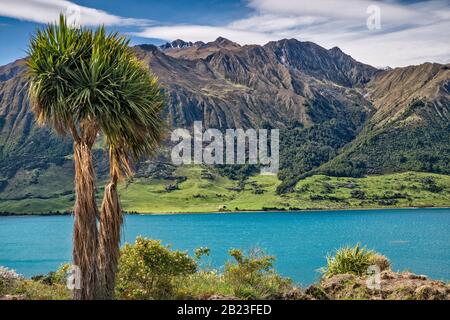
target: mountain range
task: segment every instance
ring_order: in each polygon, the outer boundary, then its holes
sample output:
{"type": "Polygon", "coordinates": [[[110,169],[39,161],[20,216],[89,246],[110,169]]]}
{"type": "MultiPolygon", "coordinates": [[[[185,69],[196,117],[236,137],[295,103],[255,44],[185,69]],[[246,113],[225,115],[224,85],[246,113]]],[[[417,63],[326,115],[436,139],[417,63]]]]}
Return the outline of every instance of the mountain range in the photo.
{"type": "MultiPolygon", "coordinates": [[[[265,45],[241,45],[220,37],[212,42],[188,42],[177,40],[161,46],[139,45],[132,48],[139,59],[145,63],[159,79],[168,97],[163,116],[170,128],[189,127],[199,119],[206,128],[279,128],[281,132],[280,158],[281,162],[279,177],[282,181],[278,189],[279,193],[289,192],[299,180],[309,175],[320,173],[337,176],[356,176],[408,171],[420,171],[450,174],[450,65],[427,63],[421,65],[382,70],[357,61],[337,48],[326,49],[314,43],[288,39],[270,42],[265,45]]],[[[31,112],[27,94],[26,60],[21,59],[0,68],[0,198],[5,196],[4,191],[25,184],[36,183],[35,177],[50,167],[57,168],[64,175],[72,174],[71,139],[58,137],[51,129],[38,127],[31,112]]],[[[99,148],[95,153],[99,176],[106,172],[106,160],[99,148]]],[[[253,171],[235,168],[233,177],[243,179],[253,171]]],[[[164,145],[157,161],[165,162],[164,145]]],[[[230,170],[223,170],[224,174],[230,174],[230,170]]]]}

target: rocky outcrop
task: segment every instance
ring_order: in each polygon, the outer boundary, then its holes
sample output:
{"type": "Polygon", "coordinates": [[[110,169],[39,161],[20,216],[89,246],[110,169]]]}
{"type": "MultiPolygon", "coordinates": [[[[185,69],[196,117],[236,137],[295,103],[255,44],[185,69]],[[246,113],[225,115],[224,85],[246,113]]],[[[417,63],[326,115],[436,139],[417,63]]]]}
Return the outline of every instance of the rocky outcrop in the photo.
{"type": "Polygon", "coordinates": [[[368,287],[366,275],[362,277],[349,274],[340,274],[327,279],[322,280],[319,284],[310,286],[305,290],[306,298],[311,299],[359,299],[382,300],[450,300],[450,285],[440,281],[432,280],[427,277],[422,275],[418,275],[408,272],[404,272],[398,273],[390,271],[383,271],[380,276],[381,280],[379,284],[379,289],[372,286],[372,289],[368,287]]]}

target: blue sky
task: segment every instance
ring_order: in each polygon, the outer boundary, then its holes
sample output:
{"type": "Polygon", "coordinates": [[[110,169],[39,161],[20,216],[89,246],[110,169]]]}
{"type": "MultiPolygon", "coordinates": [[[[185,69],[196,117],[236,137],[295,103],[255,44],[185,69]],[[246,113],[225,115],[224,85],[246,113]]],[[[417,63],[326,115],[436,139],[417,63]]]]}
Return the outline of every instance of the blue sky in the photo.
{"type": "Polygon", "coordinates": [[[269,41],[285,38],[295,38],[301,41],[313,41],[327,48],[338,46],[357,60],[377,66],[402,66],[422,63],[428,61],[446,63],[450,63],[450,42],[448,36],[450,29],[450,0],[431,0],[427,1],[409,0],[248,0],[152,0],[148,1],[138,0],[0,0],[0,66],[24,56],[30,36],[37,28],[56,20],[60,12],[66,13],[75,23],[92,26],[103,24],[109,29],[127,34],[131,39],[133,44],[144,43],[158,44],[179,38],[191,41],[212,41],[220,35],[241,44],[263,44],[269,41]]]}

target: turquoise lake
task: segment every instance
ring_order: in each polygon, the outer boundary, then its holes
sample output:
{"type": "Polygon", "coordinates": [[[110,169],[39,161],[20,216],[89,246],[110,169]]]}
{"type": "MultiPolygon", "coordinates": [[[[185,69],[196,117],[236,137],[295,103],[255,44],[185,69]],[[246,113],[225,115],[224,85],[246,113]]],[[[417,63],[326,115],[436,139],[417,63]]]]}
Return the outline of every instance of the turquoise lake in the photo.
{"type": "MultiPolygon", "coordinates": [[[[450,209],[401,209],[399,210],[372,210],[301,212],[282,212],[172,215],[134,215],[126,217],[123,232],[123,242],[133,242],[138,235],[161,240],[177,249],[186,250],[191,254],[195,248],[205,246],[211,248],[211,255],[203,260],[203,264],[218,268],[228,259],[227,251],[231,248],[240,248],[247,250],[254,248],[262,248],[268,253],[276,256],[276,268],[282,275],[290,277],[299,285],[307,285],[317,280],[320,274],[317,270],[325,264],[327,254],[344,245],[353,245],[359,242],[388,256],[391,260],[394,270],[409,270],[418,274],[424,274],[436,279],[450,280],[450,209]]],[[[26,276],[41,274],[57,269],[59,265],[71,260],[71,243],[73,218],[69,216],[20,216],[16,217],[0,217],[0,265],[14,269],[26,276]]]]}

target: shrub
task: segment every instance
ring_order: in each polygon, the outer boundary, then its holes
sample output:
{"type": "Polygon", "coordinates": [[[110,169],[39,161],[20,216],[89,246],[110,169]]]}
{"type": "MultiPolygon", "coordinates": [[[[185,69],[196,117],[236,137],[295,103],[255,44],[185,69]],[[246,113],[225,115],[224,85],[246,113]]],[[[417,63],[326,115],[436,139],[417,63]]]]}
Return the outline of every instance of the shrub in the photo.
{"type": "Polygon", "coordinates": [[[15,286],[16,286],[18,281],[22,279],[22,276],[18,274],[13,270],[0,266],[0,296],[3,295],[11,293],[11,291],[13,291],[15,286]]]}
{"type": "Polygon", "coordinates": [[[119,262],[119,270],[117,276],[116,293],[118,298],[127,299],[168,299],[173,297],[174,291],[174,287],[173,282],[176,277],[196,273],[197,265],[196,261],[184,252],[170,250],[170,246],[163,246],[160,241],[147,239],[142,237],[138,237],[134,244],[126,244],[121,250],[121,254],[119,262]]]}
{"type": "Polygon", "coordinates": [[[378,265],[382,271],[390,267],[390,261],[385,257],[371,250],[363,248],[358,244],[353,247],[345,247],[337,250],[334,256],[327,256],[327,266],[321,270],[325,279],[340,274],[354,274],[360,276],[366,274],[367,268],[371,265],[378,265]]]}
{"type": "Polygon", "coordinates": [[[291,280],[280,276],[274,271],[273,266],[275,258],[264,254],[258,250],[254,250],[250,251],[249,255],[245,256],[241,250],[233,249],[228,252],[234,258],[235,262],[228,262],[225,266],[224,275],[224,279],[231,287],[235,296],[244,299],[264,299],[275,298],[281,296],[283,292],[290,288],[291,280]]]}
{"type": "Polygon", "coordinates": [[[375,253],[371,256],[370,260],[370,264],[372,265],[376,265],[379,267],[381,271],[385,270],[389,270],[391,266],[389,259],[385,256],[377,253],[375,253]]]}
{"type": "Polygon", "coordinates": [[[176,292],[174,296],[175,299],[207,299],[213,296],[225,298],[234,296],[233,288],[231,286],[225,279],[223,275],[214,270],[208,271],[201,271],[182,277],[178,277],[176,280],[176,292]]]}
{"type": "Polygon", "coordinates": [[[70,299],[70,293],[64,285],[54,283],[48,284],[41,281],[29,280],[25,279],[14,271],[0,266],[0,295],[12,295],[20,297],[20,299],[41,300],[49,300],[70,299]]]}
{"type": "Polygon", "coordinates": [[[40,281],[26,280],[20,280],[17,285],[13,294],[21,296],[23,299],[30,300],[66,300],[71,299],[72,295],[70,291],[67,288],[65,284],[57,284],[55,283],[51,285],[46,284],[40,281]]]}
{"type": "Polygon", "coordinates": [[[197,260],[200,260],[202,256],[209,256],[210,254],[210,249],[207,247],[201,247],[194,250],[194,254],[197,260]]]}
{"type": "Polygon", "coordinates": [[[443,187],[436,184],[435,180],[431,177],[428,177],[421,179],[422,186],[424,190],[434,193],[438,193],[442,191],[443,189],[443,187]]]}
{"type": "Polygon", "coordinates": [[[351,193],[352,198],[363,200],[367,198],[366,197],[365,191],[357,189],[356,190],[352,190],[351,193]]]}
{"type": "Polygon", "coordinates": [[[35,276],[31,278],[32,280],[41,282],[41,283],[49,285],[58,284],[65,285],[67,282],[67,278],[70,267],[71,269],[71,264],[65,263],[67,264],[62,264],[57,271],[52,271],[45,275],[41,275],[35,276]]]}

